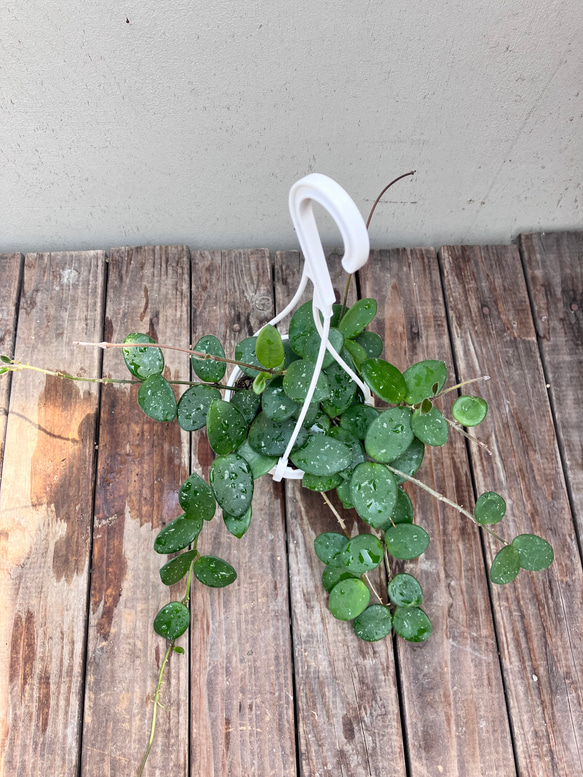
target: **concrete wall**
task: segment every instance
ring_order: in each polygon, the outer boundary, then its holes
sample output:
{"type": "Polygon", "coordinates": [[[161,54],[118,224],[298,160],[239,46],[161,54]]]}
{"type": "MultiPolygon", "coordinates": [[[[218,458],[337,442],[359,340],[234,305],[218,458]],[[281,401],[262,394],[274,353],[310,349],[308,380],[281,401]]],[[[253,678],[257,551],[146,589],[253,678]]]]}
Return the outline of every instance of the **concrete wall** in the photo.
{"type": "MultiPolygon", "coordinates": [[[[519,231],[582,228],[583,11],[579,0],[245,0],[2,0],[0,7],[0,250],[47,250],[183,242],[195,247],[248,247],[293,248],[297,245],[287,210],[287,191],[295,179],[315,170],[335,177],[350,193],[365,215],[386,182],[413,168],[418,173],[389,192],[370,229],[373,246],[510,241],[519,231]]],[[[321,221],[327,244],[339,242],[325,217],[321,221]]]]}

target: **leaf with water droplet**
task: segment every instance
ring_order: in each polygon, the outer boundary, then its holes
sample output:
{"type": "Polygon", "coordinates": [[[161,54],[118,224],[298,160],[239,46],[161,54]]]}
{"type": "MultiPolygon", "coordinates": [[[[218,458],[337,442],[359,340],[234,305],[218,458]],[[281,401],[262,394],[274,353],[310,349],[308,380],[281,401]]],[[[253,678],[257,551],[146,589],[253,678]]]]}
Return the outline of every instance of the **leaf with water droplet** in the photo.
{"type": "MultiPolygon", "coordinates": [[[[264,456],[282,456],[286,449],[295,427],[295,422],[292,418],[281,422],[272,421],[261,411],[249,429],[248,442],[252,449],[264,456]]],[[[308,432],[302,427],[296,441],[295,449],[301,447],[307,440],[308,432]]]]}
{"type": "MultiPolygon", "coordinates": [[[[130,348],[123,348],[122,351],[125,363],[130,373],[140,380],[144,380],[152,375],[161,374],[164,368],[164,358],[161,349],[148,347],[132,347],[130,348]]],[[[123,343],[155,343],[154,339],[145,334],[139,333],[131,333],[124,339],[123,343]]]]}
{"type": "Polygon", "coordinates": [[[377,311],[377,303],[375,299],[369,298],[363,298],[354,303],[339,322],[338,327],[346,338],[354,338],[364,331],[373,319],[377,311]]]}
{"type": "Polygon", "coordinates": [[[374,394],[384,401],[390,404],[397,404],[403,400],[407,388],[404,377],[396,367],[388,362],[379,358],[367,359],[361,366],[362,374],[366,383],[374,394]]]}
{"type": "MultiPolygon", "coordinates": [[[[309,361],[315,363],[317,359],[321,342],[321,338],[318,332],[314,330],[308,341],[305,350],[304,358],[309,361]]],[[[340,353],[344,345],[344,338],[341,332],[335,328],[330,328],[329,333],[328,340],[337,353],[340,353]]],[[[335,362],[333,355],[328,351],[326,351],[322,367],[324,370],[335,362]]]]}
{"type": "Polygon", "coordinates": [[[169,586],[173,585],[183,578],[187,573],[191,563],[195,558],[197,554],[196,548],[192,550],[183,553],[167,562],[159,571],[160,577],[163,584],[169,586]]]}
{"type": "Polygon", "coordinates": [[[153,627],[157,634],[164,638],[171,640],[178,638],[187,630],[190,622],[190,612],[181,602],[175,601],[164,606],[157,614],[154,620],[153,627]]]}
{"type": "Polygon", "coordinates": [[[345,339],[344,346],[354,361],[356,365],[360,368],[363,362],[370,358],[366,350],[355,340],[345,339]]]}
{"type": "Polygon", "coordinates": [[[216,457],[211,466],[209,474],[209,482],[216,500],[222,509],[234,517],[241,517],[248,509],[252,501],[254,488],[252,471],[247,461],[241,456],[232,453],[216,457]]]}
{"type": "Polygon", "coordinates": [[[357,579],[356,576],[344,568],[328,565],[324,570],[322,576],[322,582],[325,590],[329,593],[336,584],[342,580],[349,579],[357,579]]]}
{"type": "Polygon", "coordinates": [[[234,392],[230,400],[230,401],[242,414],[247,424],[251,424],[255,418],[261,406],[261,397],[256,395],[252,390],[239,390],[234,392]]]}
{"type": "Polygon", "coordinates": [[[353,622],[353,628],[355,633],[360,639],[370,642],[378,641],[384,638],[390,634],[392,627],[392,617],[388,608],[384,605],[379,604],[369,605],[353,622]]]}
{"type": "Polygon", "coordinates": [[[447,441],[449,433],[449,426],[443,414],[436,407],[432,407],[426,414],[419,409],[414,412],[411,421],[411,427],[415,436],[425,444],[435,447],[443,446],[447,441]]]}
{"type": "Polygon", "coordinates": [[[246,440],[237,450],[237,454],[243,457],[250,465],[254,480],[259,478],[268,473],[277,463],[277,457],[271,456],[264,456],[256,452],[250,445],[248,440],[246,440]]]}
{"type": "Polygon", "coordinates": [[[421,605],[423,598],[423,594],[421,586],[418,580],[413,576],[407,573],[398,573],[390,582],[388,586],[388,593],[391,600],[395,605],[402,607],[417,607],[421,605]]]}
{"type": "Polygon", "coordinates": [[[307,351],[309,341],[313,334],[317,331],[313,316],[313,305],[311,300],[299,307],[293,315],[289,325],[289,341],[293,349],[300,357],[304,357],[307,351]]]}
{"type": "Polygon", "coordinates": [[[177,408],[177,416],[179,425],[186,431],[194,431],[206,426],[207,413],[211,403],[216,399],[220,399],[221,395],[219,390],[210,386],[204,385],[193,386],[186,390],[179,400],[177,408]]]}
{"type": "Polygon", "coordinates": [[[506,503],[502,496],[495,492],[489,491],[480,495],[474,508],[474,516],[477,522],[483,525],[490,525],[495,524],[502,520],[506,512],[506,503]]]}
{"type": "Polygon", "coordinates": [[[485,400],[479,397],[471,396],[462,396],[457,399],[452,407],[452,416],[457,422],[466,427],[472,427],[481,423],[486,417],[488,410],[488,406],[485,400]]]}
{"type": "Polygon", "coordinates": [[[325,372],[329,384],[330,390],[329,396],[321,402],[322,408],[329,417],[333,418],[341,414],[350,407],[356,393],[357,385],[352,379],[338,363],[334,362],[325,372]]]}
{"type": "Polygon", "coordinates": [[[361,443],[356,436],[346,429],[336,426],[332,426],[328,432],[328,436],[345,444],[351,450],[351,460],[349,466],[342,470],[341,474],[345,478],[349,480],[355,467],[364,462],[364,455],[361,443]]]}
{"type": "Polygon", "coordinates": [[[367,358],[376,358],[380,357],[384,346],[382,338],[375,332],[366,331],[356,337],[355,342],[361,346],[365,351],[367,355],[367,358]]]}
{"type": "Polygon", "coordinates": [[[223,511],[223,517],[226,528],[232,535],[238,538],[242,538],[249,528],[252,516],[252,506],[250,505],[247,510],[242,516],[234,517],[223,511]]]}
{"type": "Polygon", "coordinates": [[[262,409],[265,414],[270,420],[279,421],[284,421],[293,416],[299,407],[298,403],[290,399],[285,392],[282,385],[283,381],[282,378],[276,378],[267,386],[262,395],[262,409]]]}
{"type": "Polygon", "coordinates": [[[235,346],[235,360],[243,363],[252,365],[258,368],[254,369],[244,366],[240,366],[241,371],[246,375],[250,377],[255,378],[258,373],[264,370],[256,355],[256,337],[250,337],[244,339],[235,346]]]}
{"type": "Polygon", "coordinates": [[[321,435],[312,435],[302,448],[292,453],[290,458],[294,465],[305,472],[313,475],[324,476],[332,475],[344,469],[350,465],[352,458],[351,450],[342,443],[327,436],[321,435]]]}
{"type": "Polygon", "coordinates": [[[365,438],[365,449],[369,456],[380,462],[389,463],[405,452],[413,440],[414,435],[411,426],[412,411],[405,407],[395,407],[382,412],[370,425],[365,438]]]}
{"type": "MultiPolygon", "coordinates": [[[[410,445],[404,453],[391,462],[391,466],[403,473],[404,475],[413,476],[420,467],[423,461],[425,446],[419,439],[415,437],[410,445]]],[[[395,480],[399,485],[406,482],[406,478],[400,476],[395,474],[395,480]]]]}
{"type": "Polygon", "coordinates": [[[379,415],[379,411],[370,406],[362,404],[352,404],[340,417],[340,427],[349,431],[360,440],[364,440],[366,436],[368,429],[373,422],[379,415]]]}
{"type": "Polygon", "coordinates": [[[512,545],[517,549],[520,559],[520,566],[524,569],[530,571],[541,571],[549,567],[554,559],[554,552],[552,546],[545,540],[537,535],[529,534],[522,534],[514,538],[512,545]]]}
{"type": "Polygon", "coordinates": [[[390,525],[403,523],[412,524],[413,522],[413,506],[409,496],[400,486],[397,490],[397,501],[392,513],[389,525],[384,525],[381,529],[386,530],[390,525]]]}
{"type": "MultiPolygon", "coordinates": [[[[289,398],[297,402],[302,403],[305,401],[314,372],[315,364],[304,359],[292,363],[288,368],[283,380],[283,387],[285,392],[289,398]]],[[[315,390],[311,401],[316,402],[320,402],[328,397],[330,393],[330,388],[327,377],[324,373],[320,373],[318,376],[315,390]]]]}
{"type": "Polygon", "coordinates": [[[336,488],[337,495],[345,509],[350,509],[354,507],[352,500],[349,480],[343,480],[336,488]]]}
{"type": "Polygon", "coordinates": [[[182,484],[179,489],[178,498],[181,507],[187,515],[196,516],[209,521],[213,518],[216,508],[216,502],[210,487],[197,473],[192,473],[182,484]]]}
{"type": "Polygon", "coordinates": [[[385,540],[389,553],[394,557],[398,559],[408,560],[418,557],[425,551],[429,544],[430,538],[426,531],[418,525],[402,523],[390,528],[385,531],[385,540]]]}
{"type": "Polygon", "coordinates": [[[376,536],[369,534],[359,534],[351,539],[341,553],[338,560],[340,564],[356,575],[361,575],[374,569],[382,562],[383,556],[383,547],[381,542],[376,536]]]}
{"type": "Polygon", "coordinates": [[[370,599],[370,592],[367,586],[360,579],[345,579],[338,582],[332,589],[330,593],[328,605],[331,613],[335,618],[342,620],[352,620],[365,610],[369,603],[370,599]]]}
{"type": "Polygon", "coordinates": [[[409,367],[403,374],[406,384],[406,393],[404,397],[406,403],[410,405],[415,405],[420,403],[426,398],[430,398],[440,391],[443,387],[447,378],[447,369],[444,361],[434,360],[424,360],[409,367]],[[437,391],[434,390],[437,383],[437,391]]]}
{"type": "Polygon", "coordinates": [[[282,338],[277,329],[272,325],[268,324],[262,328],[257,336],[256,347],[256,356],[260,363],[265,367],[269,369],[280,367],[284,360],[284,350],[282,338]]]}
{"type": "MultiPolygon", "coordinates": [[[[211,383],[220,381],[223,377],[226,370],[226,366],[225,362],[210,360],[204,360],[191,355],[191,363],[194,371],[201,380],[211,383]]],[[[205,335],[199,339],[193,349],[198,352],[220,357],[225,358],[225,353],[221,343],[215,335],[205,335]]]]}
{"type": "Polygon", "coordinates": [[[200,582],[207,586],[215,588],[224,587],[234,582],[237,578],[237,574],[234,568],[227,562],[220,558],[210,555],[199,557],[193,567],[193,573],[200,582]]]}
{"type": "Polygon", "coordinates": [[[321,493],[329,491],[335,488],[344,481],[340,474],[325,475],[321,476],[305,473],[302,479],[302,486],[310,490],[321,493]]]}
{"type": "Polygon", "coordinates": [[[332,566],[343,566],[337,557],[348,544],[348,538],[337,532],[326,532],[317,536],[314,541],[314,549],[318,558],[326,564],[332,566]]]}
{"type": "Polygon", "coordinates": [[[207,416],[207,431],[209,443],[213,451],[220,455],[227,454],[233,451],[243,443],[247,435],[247,425],[244,418],[236,406],[229,402],[219,399],[211,403],[207,416]]]}
{"type": "Polygon", "coordinates": [[[365,462],[360,464],[355,468],[350,481],[351,489],[351,499],[358,514],[365,522],[375,528],[379,528],[388,522],[397,500],[397,486],[394,476],[381,464],[374,462],[365,462]]]}
{"type": "Polygon", "coordinates": [[[176,416],[177,410],[177,404],[175,395],[171,386],[168,382],[162,375],[156,374],[149,377],[139,386],[138,393],[138,403],[145,414],[154,420],[162,422],[172,422],[176,416]]]}
{"type": "Polygon", "coordinates": [[[500,550],[495,557],[492,563],[490,571],[490,578],[493,583],[501,585],[512,582],[517,576],[521,566],[520,559],[520,555],[516,547],[512,545],[507,545],[500,550]]]}
{"type": "Polygon", "coordinates": [[[407,641],[416,642],[416,643],[425,641],[431,636],[432,630],[432,626],[430,620],[424,611],[417,607],[397,607],[393,615],[393,628],[396,633],[407,641]]]}
{"type": "Polygon", "coordinates": [[[156,538],[154,544],[154,551],[160,554],[170,554],[182,550],[195,541],[198,537],[203,527],[203,516],[183,514],[174,519],[161,529],[156,538]]]}

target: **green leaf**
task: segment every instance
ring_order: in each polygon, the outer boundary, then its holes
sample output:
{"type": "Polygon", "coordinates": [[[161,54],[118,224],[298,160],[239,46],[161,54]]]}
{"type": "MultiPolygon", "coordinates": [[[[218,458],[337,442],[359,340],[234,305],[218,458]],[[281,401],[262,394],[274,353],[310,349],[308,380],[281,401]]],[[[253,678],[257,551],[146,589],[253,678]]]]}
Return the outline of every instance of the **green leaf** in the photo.
{"type": "Polygon", "coordinates": [[[270,420],[279,421],[283,421],[293,416],[300,406],[294,401],[290,399],[284,391],[282,385],[283,381],[282,378],[276,378],[268,385],[262,395],[262,408],[264,413],[270,420]]]}
{"type": "Polygon", "coordinates": [[[300,449],[291,453],[290,458],[294,465],[305,472],[313,475],[324,476],[332,475],[349,466],[352,459],[351,450],[342,443],[324,435],[310,436],[306,444],[300,449]]]}
{"type": "Polygon", "coordinates": [[[161,529],[156,538],[154,544],[154,551],[160,554],[170,554],[182,550],[195,541],[198,537],[203,527],[203,516],[183,514],[174,519],[161,529]]]}
{"type": "Polygon", "coordinates": [[[341,414],[350,407],[356,393],[357,388],[356,384],[339,364],[334,361],[334,364],[327,368],[325,372],[330,388],[330,393],[328,397],[322,401],[322,408],[329,417],[333,418],[341,414]]]}
{"type": "Polygon", "coordinates": [[[356,437],[361,440],[365,439],[368,429],[372,423],[379,415],[379,411],[369,405],[357,404],[348,408],[340,417],[340,427],[349,431],[356,437]]]}
{"type": "Polygon", "coordinates": [[[457,422],[466,427],[472,427],[481,423],[487,415],[488,410],[488,406],[486,401],[479,397],[471,396],[460,396],[455,402],[452,408],[452,416],[457,422]]]}
{"type": "Polygon", "coordinates": [[[393,510],[389,524],[381,527],[385,531],[390,525],[395,524],[395,525],[404,523],[411,524],[413,523],[413,508],[411,500],[408,494],[400,487],[397,490],[397,501],[394,510],[393,510]]]}
{"type": "Polygon", "coordinates": [[[10,371],[9,370],[7,367],[3,367],[1,368],[0,369],[0,375],[5,374],[10,371]]]}
{"type": "Polygon", "coordinates": [[[345,444],[351,450],[351,460],[348,469],[343,470],[341,474],[348,479],[349,479],[355,467],[364,462],[364,455],[361,444],[356,436],[346,429],[336,426],[332,426],[328,432],[328,436],[345,444]]]}
{"type": "Polygon", "coordinates": [[[313,316],[313,305],[311,300],[302,305],[293,315],[289,327],[289,341],[293,349],[300,357],[304,357],[307,351],[309,341],[313,334],[317,331],[313,316]]]}
{"type": "MultiPolygon", "coordinates": [[[[304,359],[301,359],[290,364],[283,379],[283,388],[288,397],[296,402],[303,403],[307,396],[312,377],[314,372],[315,364],[304,359]]],[[[328,397],[330,393],[330,389],[328,381],[324,373],[320,373],[312,399],[313,402],[319,402],[328,397]]]]}
{"type": "Polygon", "coordinates": [[[512,545],[517,549],[520,559],[520,566],[524,569],[530,571],[540,571],[549,567],[554,559],[554,552],[552,546],[545,540],[537,535],[529,534],[522,534],[514,538],[512,545]]]}
{"type": "Polygon", "coordinates": [[[422,588],[418,580],[412,575],[405,573],[401,573],[396,575],[390,582],[388,586],[388,593],[391,601],[396,605],[400,607],[418,607],[421,605],[423,598],[422,588]]]}
{"type": "Polygon", "coordinates": [[[418,404],[426,398],[430,398],[440,391],[443,387],[447,378],[447,369],[444,361],[432,360],[425,360],[409,367],[403,374],[406,384],[406,393],[404,397],[406,403],[412,405],[418,404]],[[437,390],[434,389],[437,383],[437,390]]]}
{"type": "Polygon", "coordinates": [[[257,369],[253,369],[245,366],[240,366],[241,371],[246,375],[253,378],[258,374],[256,373],[263,371],[262,365],[258,360],[256,354],[256,343],[257,337],[250,337],[244,339],[235,346],[235,360],[243,363],[252,365],[257,367],[257,369]]]}
{"type": "Polygon", "coordinates": [[[407,388],[404,377],[398,369],[393,365],[379,358],[365,360],[361,367],[363,377],[366,383],[374,394],[384,401],[390,404],[397,404],[403,400],[407,388]]]}
{"type": "Polygon", "coordinates": [[[237,454],[245,459],[250,465],[254,480],[259,478],[266,474],[277,464],[278,458],[273,456],[264,456],[256,452],[250,445],[248,440],[246,440],[237,450],[237,454]]]}
{"type": "Polygon", "coordinates": [[[209,474],[209,482],[216,500],[222,509],[232,516],[238,518],[245,514],[251,504],[254,490],[252,470],[247,461],[242,457],[234,453],[218,456],[212,463],[209,474]]]}
{"type": "Polygon", "coordinates": [[[326,532],[317,536],[314,541],[314,549],[318,558],[326,564],[332,566],[343,566],[338,557],[348,543],[348,538],[341,534],[336,532],[326,532]]]}
{"type": "Polygon", "coordinates": [[[411,428],[412,411],[405,407],[395,407],[383,412],[371,423],[365,438],[365,449],[369,456],[380,462],[391,462],[405,452],[413,440],[413,432],[411,428]]]}
{"type": "Polygon", "coordinates": [[[367,298],[357,301],[345,314],[337,326],[346,338],[353,338],[362,333],[375,316],[377,311],[377,303],[375,299],[367,298]]]}
{"type": "MultiPolygon", "coordinates": [[[[305,417],[302,426],[307,429],[310,429],[316,421],[317,417],[321,415],[320,402],[311,402],[309,406],[305,417]]],[[[299,405],[293,416],[296,421],[299,417],[302,409],[302,405],[299,405]]]]}
{"type": "MultiPolygon", "coordinates": [[[[194,371],[201,380],[211,383],[220,381],[223,377],[226,371],[226,363],[220,361],[206,360],[191,356],[191,363],[194,371]]],[[[215,335],[206,335],[200,338],[192,350],[207,354],[224,358],[225,353],[221,343],[215,335]]]]}
{"type": "Polygon", "coordinates": [[[210,405],[215,399],[220,399],[221,395],[219,390],[210,386],[204,385],[193,386],[186,390],[179,400],[177,408],[177,416],[179,425],[186,431],[194,431],[206,426],[207,415],[210,405]]]}
{"type": "Polygon", "coordinates": [[[0,355],[0,359],[3,363],[10,364],[12,363],[12,360],[8,357],[4,355],[0,355]]]}
{"type": "Polygon", "coordinates": [[[339,474],[325,475],[321,476],[305,473],[302,479],[302,486],[310,490],[317,492],[326,492],[336,487],[340,484],[344,482],[342,476],[339,474]]]}
{"type": "Polygon", "coordinates": [[[170,586],[175,584],[186,575],[191,563],[197,555],[196,549],[183,553],[167,562],[159,571],[161,580],[164,585],[170,586]]]}
{"type": "Polygon", "coordinates": [[[336,584],[342,580],[349,579],[355,579],[355,576],[350,572],[344,568],[328,565],[324,570],[322,576],[322,582],[325,590],[329,593],[336,584]]]}
{"type": "Polygon", "coordinates": [[[369,603],[370,599],[370,592],[365,583],[358,579],[345,579],[338,582],[332,589],[330,593],[328,605],[331,613],[334,617],[340,620],[352,620],[365,610],[369,603]]]}
{"type": "Polygon", "coordinates": [[[513,581],[518,574],[521,564],[521,559],[518,549],[513,545],[507,545],[500,550],[495,557],[492,563],[490,571],[490,578],[493,583],[502,585],[513,581]]]}
{"type": "Polygon", "coordinates": [[[361,575],[374,569],[383,561],[383,547],[381,542],[376,536],[369,534],[359,534],[351,539],[341,553],[338,560],[340,564],[356,575],[361,575]]]}
{"type": "Polygon", "coordinates": [[[418,525],[402,523],[390,528],[385,531],[385,540],[389,553],[394,557],[398,559],[408,560],[418,557],[425,551],[429,544],[430,538],[426,531],[418,525]]]}
{"type": "Polygon", "coordinates": [[[449,426],[444,416],[436,407],[432,407],[427,414],[418,409],[414,412],[411,421],[411,427],[415,436],[425,444],[436,447],[444,445],[447,441],[449,433],[449,426]]]}
{"type": "Polygon", "coordinates": [[[247,424],[251,424],[255,418],[261,406],[261,397],[256,395],[252,390],[239,390],[234,392],[230,400],[230,401],[242,414],[247,424]]]}
{"type": "Polygon", "coordinates": [[[192,473],[183,483],[180,488],[178,496],[179,504],[186,514],[190,516],[194,515],[203,519],[209,521],[213,518],[216,508],[216,502],[210,487],[197,473],[192,473]]]}
{"type": "Polygon", "coordinates": [[[320,412],[316,417],[312,425],[307,429],[311,435],[326,435],[330,430],[331,426],[331,422],[329,417],[324,413],[320,412]]]}
{"type": "Polygon", "coordinates": [[[250,505],[246,512],[241,516],[235,517],[223,511],[223,517],[226,528],[231,534],[238,538],[242,538],[249,528],[252,516],[252,507],[250,505]]]}
{"type": "MultiPolygon", "coordinates": [[[[413,476],[421,466],[424,456],[425,445],[415,437],[414,440],[404,453],[392,462],[390,466],[409,476],[413,476]]],[[[395,474],[396,483],[400,485],[407,479],[395,474]]]]}
{"type": "Polygon", "coordinates": [[[247,425],[244,418],[238,409],[231,403],[220,399],[212,401],[207,416],[207,431],[209,443],[214,452],[221,455],[232,452],[243,443],[247,435],[247,425]]]}
{"type": "Polygon", "coordinates": [[[424,611],[417,607],[397,607],[393,616],[393,628],[396,633],[407,641],[414,642],[424,642],[429,638],[432,632],[432,626],[428,617],[424,611]]]}
{"type": "MultiPolygon", "coordinates": [[[[252,449],[264,456],[282,456],[286,449],[295,427],[295,422],[292,418],[281,422],[272,421],[262,412],[257,417],[249,429],[248,442],[252,449]]],[[[308,433],[303,427],[295,443],[294,450],[300,447],[307,441],[308,433]]]]}
{"type": "Polygon", "coordinates": [[[379,604],[368,606],[353,622],[354,633],[361,639],[365,641],[372,642],[385,638],[391,632],[392,626],[392,617],[390,611],[386,606],[379,604]]]}
{"type": "Polygon", "coordinates": [[[380,356],[384,347],[382,338],[374,332],[366,331],[357,336],[355,342],[365,349],[364,350],[367,354],[367,358],[376,358],[380,356]]]}
{"type": "Polygon", "coordinates": [[[173,421],[176,416],[177,410],[177,404],[175,395],[171,386],[165,378],[159,374],[149,376],[139,387],[138,392],[138,403],[145,414],[156,421],[165,422],[173,421]]]}
{"type": "Polygon", "coordinates": [[[490,525],[495,524],[502,520],[506,512],[506,503],[502,496],[495,492],[489,491],[480,495],[474,508],[474,516],[477,522],[483,525],[490,525]]]}
{"type": "Polygon", "coordinates": [[[190,612],[181,602],[175,601],[164,606],[157,614],[154,620],[153,627],[157,634],[164,638],[171,640],[178,638],[187,630],[190,622],[190,612]]]}
{"type": "Polygon", "coordinates": [[[271,377],[271,374],[267,372],[260,372],[255,378],[253,382],[252,387],[253,392],[257,395],[261,395],[265,389],[267,384],[271,377]]]}
{"type": "Polygon", "coordinates": [[[184,654],[185,652],[184,648],[183,648],[179,646],[174,646],[173,649],[173,651],[179,654],[184,654]]]}
{"type": "MultiPolygon", "coordinates": [[[[315,363],[317,359],[321,342],[321,338],[318,332],[314,331],[310,337],[306,345],[304,358],[309,361],[315,363]]],[[[330,328],[328,340],[339,355],[344,345],[344,338],[341,332],[335,328],[330,328]]],[[[335,363],[334,357],[326,350],[322,367],[324,369],[335,363]]]]}
{"type": "Polygon", "coordinates": [[[336,491],[339,498],[342,504],[345,509],[350,509],[354,507],[352,500],[349,480],[343,480],[337,487],[336,491]]]}
{"type": "Polygon", "coordinates": [[[354,340],[346,339],[344,343],[344,346],[354,361],[356,365],[360,368],[363,362],[370,358],[367,352],[359,343],[354,340]]]}
{"type": "Polygon", "coordinates": [[[284,360],[284,348],[281,336],[276,328],[269,324],[262,328],[257,336],[256,347],[256,356],[260,363],[265,367],[269,369],[280,367],[284,360]]]}
{"type": "MultiPolygon", "coordinates": [[[[130,373],[140,380],[144,380],[153,375],[161,374],[164,368],[164,358],[161,349],[148,347],[132,347],[130,348],[123,348],[122,351],[125,363],[130,373]]],[[[123,343],[155,343],[154,339],[145,334],[139,333],[131,333],[124,339],[123,343]]]]}
{"type": "Polygon", "coordinates": [[[420,411],[422,415],[424,415],[428,414],[431,410],[433,406],[433,403],[428,399],[424,399],[421,405],[420,411]]]}
{"type": "Polygon", "coordinates": [[[357,512],[362,519],[374,528],[379,528],[388,522],[397,500],[397,485],[394,477],[383,465],[373,462],[366,462],[360,464],[355,468],[350,481],[351,492],[351,499],[357,512]]]}
{"type": "Polygon", "coordinates": [[[205,585],[210,587],[217,588],[224,587],[234,582],[237,578],[237,574],[234,568],[227,562],[220,558],[210,555],[199,557],[193,567],[193,573],[198,580],[205,585]]]}

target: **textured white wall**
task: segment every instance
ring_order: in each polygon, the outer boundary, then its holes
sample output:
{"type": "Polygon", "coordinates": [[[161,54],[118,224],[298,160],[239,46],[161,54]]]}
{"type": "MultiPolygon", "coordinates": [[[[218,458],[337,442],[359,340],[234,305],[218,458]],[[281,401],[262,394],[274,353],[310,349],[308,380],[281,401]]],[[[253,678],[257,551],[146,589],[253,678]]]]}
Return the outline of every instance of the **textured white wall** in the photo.
{"type": "MultiPolygon", "coordinates": [[[[375,196],[390,179],[415,167],[418,175],[397,185],[377,211],[370,235],[375,246],[507,241],[523,230],[582,228],[583,117],[583,16],[580,0],[246,0],[4,0],[0,5],[0,250],[40,250],[183,242],[195,247],[297,247],[287,208],[288,187],[306,172],[319,171],[338,179],[366,215],[375,196]]],[[[327,243],[337,243],[337,235],[322,218],[327,243]]]]}

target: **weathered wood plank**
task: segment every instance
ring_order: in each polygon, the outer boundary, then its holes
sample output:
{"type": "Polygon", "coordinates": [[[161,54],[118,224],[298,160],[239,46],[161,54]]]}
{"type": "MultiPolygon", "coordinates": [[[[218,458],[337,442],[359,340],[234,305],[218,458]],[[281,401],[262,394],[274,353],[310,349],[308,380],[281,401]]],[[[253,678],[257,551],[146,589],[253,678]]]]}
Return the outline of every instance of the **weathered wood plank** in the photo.
{"type": "MultiPolygon", "coordinates": [[[[320,581],[324,567],[314,553],[313,540],[322,532],[339,530],[336,520],[319,495],[302,488],[298,481],[287,481],[286,486],[286,506],[290,570],[300,761],[300,774],[304,777],[326,774],[359,777],[381,774],[391,777],[401,777],[406,773],[393,648],[391,639],[366,644],[355,636],[349,624],[334,619],[327,607],[327,596],[320,581]]],[[[275,257],[276,305],[281,310],[293,295],[299,283],[301,266],[298,252],[280,252],[275,257]]],[[[341,271],[338,255],[328,258],[336,294],[343,294],[346,275],[341,271]]],[[[363,532],[368,529],[352,510],[343,512],[350,533],[363,532]]],[[[380,592],[380,574],[374,576],[373,583],[380,592]]],[[[285,320],[281,326],[283,332],[288,325],[285,320]]]]}
{"type": "MultiPolygon", "coordinates": [[[[581,563],[573,537],[573,528],[531,313],[517,246],[447,247],[443,249],[443,267],[458,369],[465,376],[486,371],[493,378],[489,386],[490,414],[482,426],[494,449],[493,457],[472,454],[474,474],[478,492],[493,489],[505,495],[509,511],[497,530],[510,541],[516,534],[532,532],[546,537],[554,546],[556,559],[548,571],[536,573],[521,572],[515,582],[506,586],[491,585],[491,589],[519,774],[553,777],[583,773],[583,661],[580,645],[583,623],[580,604],[583,599],[583,579],[581,563]]],[[[500,547],[488,536],[485,543],[489,562],[500,547]]]]}
{"type": "MultiPolygon", "coordinates": [[[[470,521],[419,488],[410,485],[405,487],[414,502],[416,521],[428,531],[432,541],[422,558],[394,566],[396,571],[408,571],[419,579],[424,591],[424,607],[433,624],[432,638],[418,646],[398,639],[400,680],[404,703],[404,713],[409,749],[408,757],[411,776],[442,773],[451,777],[475,774],[508,777],[515,773],[510,735],[479,532],[470,521]]],[[[456,384],[437,257],[432,249],[410,250],[374,251],[361,274],[362,295],[378,298],[379,312],[371,328],[383,337],[386,345],[384,358],[402,370],[423,359],[440,359],[447,363],[450,385],[456,384]]],[[[416,477],[458,504],[467,506],[473,503],[469,466],[463,436],[452,431],[446,447],[433,450],[427,445],[423,464],[416,477]]],[[[435,404],[450,418],[454,391],[435,404]]],[[[477,376],[463,372],[461,380],[477,376]]],[[[482,383],[475,393],[484,392],[482,383]]]]}
{"type": "Polygon", "coordinates": [[[563,459],[573,512],[578,526],[579,536],[583,537],[583,455],[581,423],[573,423],[579,418],[583,404],[583,232],[527,234],[521,236],[520,245],[527,283],[534,308],[534,319],[553,408],[559,444],[563,459]]]}
{"type": "MultiPolygon", "coordinates": [[[[162,525],[181,513],[177,498],[178,487],[188,474],[189,440],[176,423],[163,425],[146,417],[137,404],[137,386],[105,385],[102,394],[93,547],[83,752],[83,776],[116,777],[120,774],[135,774],[149,738],[153,694],[166,644],[152,629],[153,618],[162,605],[183,595],[184,580],[168,591],[159,580],[158,570],[168,559],[153,552],[154,537],[162,525]]],[[[109,263],[104,339],[120,343],[129,332],[143,331],[161,343],[189,347],[189,250],[182,246],[113,249],[109,263]]],[[[156,737],[145,775],[186,774],[188,747],[188,659],[174,654],[167,671],[161,699],[156,737]]],[[[189,380],[189,356],[166,350],[164,375],[171,380],[189,380]]],[[[120,348],[105,352],[104,376],[129,379],[120,348]]]]}
{"type": "MultiPolygon", "coordinates": [[[[49,775],[73,777],[78,774],[83,671],[98,395],[96,384],[80,384],[36,373],[24,372],[13,374],[0,505],[0,775],[49,775]]],[[[51,370],[63,370],[89,377],[98,377],[100,355],[71,347],[73,339],[92,340],[101,335],[105,254],[97,251],[80,253],[28,254],[25,262],[15,355],[18,360],[51,370]]]]}
{"type": "MultiPolygon", "coordinates": [[[[0,289],[2,289],[2,295],[0,303],[0,354],[12,357],[15,342],[17,306],[23,259],[22,254],[0,254],[0,289]]],[[[0,380],[0,474],[2,470],[3,456],[11,381],[11,374],[5,374],[0,380]]]]}
{"type": "MultiPolygon", "coordinates": [[[[252,525],[241,540],[227,533],[219,509],[213,521],[204,529],[197,546],[203,554],[211,553],[229,561],[238,570],[238,579],[226,589],[210,589],[194,581],[192,594],[191,675],[191,772],[206,777],[292,777],[296,774],[287,564],[282,492],[267,476],[255,482],[252,525]]],[[[269,252],[257,251],[194,252],[192,259],[193,289],[193,344],[204,334],[213,334],[221,340],[228,355],[233,354],[235,344],[250,335],[273,316],[273,293],[269,252]]],[[[196,432],[193,438],[193,468],[207,479],[213,455],[205,432],[196,432]]]]}

